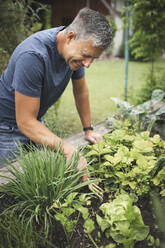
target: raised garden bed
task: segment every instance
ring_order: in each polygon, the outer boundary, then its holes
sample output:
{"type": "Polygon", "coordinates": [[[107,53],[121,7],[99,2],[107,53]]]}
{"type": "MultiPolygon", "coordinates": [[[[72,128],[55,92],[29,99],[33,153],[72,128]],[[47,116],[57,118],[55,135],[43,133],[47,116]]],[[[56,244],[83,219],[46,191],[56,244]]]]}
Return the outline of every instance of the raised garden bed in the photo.
{"type": "MultiPolygon", "coordinates": [[[[36,180],[37,174],[32,182],[21,179],[19,176],[13,185],[10,179],[11,186],[6,189],[1,188],[0,209],[1,214],[0,217],[1,232],[0,239],[0,248],[12,247],[13,243],[15,248],[24,247],[47,248],[51,247],[66,248],[126,248],[154,248],[159,247],[164,248],[164,231],[160,226],[160,220],[153,206],[153,199],[150,195],[151,192],[156,192],[160,199],[164,199],[164,178],[162,177],[164,169],[165,143],[157,136],[150,138],[148,133],[134,134],[129,126],[123,130],[119,130],[108,134],[108,130],[102,122],[99,128],[102,128],[102,134],[107,132],[103,142],[98,145],[90,146],[86,146],[84,152],[90,164],[89,169],[93,178],[97,179],[96,183],[104,190],[103,199],[101,200],[95,195],[89,195],[90,191],[88,185],[76,188],[80,183],[79,179],[81,175],[77,176],[74,186],[75,188],[71,190],[62,198],[50,198],[48,203],[45,195],[37,193],[44,190],[50,193],[52,189],[56,190],[57,185],[54,186],[58,178],[50,180],[46,176],[49,168],[46,164],[53,167],[52,159],[45,159],[54,155],[50,153],[39,159],[39,153],[35,154],[36,158],[33,166],[30,162],[30,156],[26,161],[31,167],[31,171],[35,174],[37,165],[40,165],[44,172],[39,174],[41,178],[36,180]],[[36,197],[41,198],[40,206],[28,211],[28,207],[19,208],[25,198],[15,192],[22,189],[22,195],[27,193],[23,183],[26,182],[30,192],[27,199],[31,200],[32,205],[35,201],[36,197]],[[50,226],[47,231],[43,228],[45,211],[50,211],[50,226]],[[32,221],[33,231],[26,226],[28,219],[31,213],[30,211],[34,211],[34,220],[32,221]],[[13,211],[14,215],[9,218],[9,213],[12,207],[5,216],[3,211],[17,203],[17,209],[13,211]],[[106,215],[104,204],[108,204],[109,211],[114,213],[113,216],[106,215]],[[15,231],[18,226],[23,238],[17,237],[15,231]],[[38,184],[33,188],[34,194],[30,190],[35,179],[38,184]],[[19,222],[24,216],[24,225],[21,227],[19,222]],[[51,188],[44,189],[43,184],[51,185],[51,188]],[[126,231],[124,236],[123,226],[126,230],[130,231],[130,234],[126,231]],[[116,206],[120,206],[121,212],[117,210],[116,206]],[[25,233],[29,234],[30,240],[25,236],[25,233]],[[128,239],[132,236],[132,242],[128,239]]],[[[81,142],[81,134],[77,134],[77,138],[73,137],[68,137],[68,141],[73,144],[79,146],[81,142]]],[[[64,182],[61,181],[60,191],[64,189],[64,182]]],[[[76,170],[71,175],[75,179],[76,170]]],[[[17,163],[19,173],[22,169],[17,163]]],[[[28,172],[29,168],[28,165],[24,172],[28,172]]],[[[70,184],[69,183],[65,190],[67,190],[70,184]]]]}

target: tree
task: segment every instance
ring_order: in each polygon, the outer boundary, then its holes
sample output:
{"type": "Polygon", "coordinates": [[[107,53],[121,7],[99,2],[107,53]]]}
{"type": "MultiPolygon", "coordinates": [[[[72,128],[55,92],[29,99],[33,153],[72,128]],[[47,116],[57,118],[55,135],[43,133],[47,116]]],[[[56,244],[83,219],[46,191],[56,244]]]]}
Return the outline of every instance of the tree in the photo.
{"type": "Polygon", "coordinates": [[[0,20],[0,24],[1,22],[0,29],[0,34],[1,32],[0,41],[0,47],[10,54],[11,54],[13,50],[19,42],[23,39],[25,35],[22,24],[22,19],[24,18],[24,14],[25,13],[21,12],[20,6],[16,5],[19,3],[15,3],[11,0],[7,0],[5,1],[1,1],[0,4],[0,13],[1,11],[0,20]]]}
{"type": "Polygon", "coordinates": [[[31,0],[6,0],[4,1],[0,1],[0,11],[1,15],[0,16],[0,34],[1,32],[0,41],[0,47],[4,50],[9,54],[11,54],[16,46],[24,39],[33,32],[34,26],[33,28],[33,24],[38,20],[38,9],[42,9],[40,7],[34,11],[31,7],[31,4],[35,1],[31,0]]]}
{"type": "Polygon", "coordinates": [[[132,14],[133,28],[133,35],[130,41],[130,45],[132,49],[132,53],[137,59],[139,58],[145,61],[152,61],[152,62],[161,54],[165,47],[165,34],[164,30],[165,16],[165,0],[130,0],[130,6],[132,14]]]}
{"type": "Polygon", "coordinates": [[[164,89],[164,78],[163,76],[165,72],[163,67],[162,69],[155,68],[155,61],[163,52],[165,48],[165,34],[164,30],[165,16],[165,0],[130,0],[130,7],[132,15],[133,30],[133,34],[130,40],[131,53],[135,56],[135,59],[140,59],[144,61],[151,61],[151,70],[147,76],[147,80],[144,86],[140,89],[138,104],[142,103],[142,100],[144,100],[144,95],[146,100],[151,98],[152,90],[159,88],[160,89],[164,89]],[[161,77],[161,78],[156,75],[163,75],[161,77]]]}

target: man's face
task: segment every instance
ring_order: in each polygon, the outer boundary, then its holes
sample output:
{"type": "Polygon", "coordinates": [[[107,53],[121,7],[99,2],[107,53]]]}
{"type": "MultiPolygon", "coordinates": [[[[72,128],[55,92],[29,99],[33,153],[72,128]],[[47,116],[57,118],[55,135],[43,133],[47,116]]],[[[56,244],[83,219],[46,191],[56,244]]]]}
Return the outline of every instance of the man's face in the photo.
{"type": "Polygon", "coordinates": [[[93,46],[93,41],[91,40],[87,41],[87,42],[75,40],[73,37],[72,39],[68,40],[68,41],[65,48],[64,59],[65,57],[66,62],[72,70],[76,70],[80,68],[81,66],[85,66],[87,68],[90,66],[94,59],[99,57],[101,55],[102,51],[100,48],[93,46]]]}

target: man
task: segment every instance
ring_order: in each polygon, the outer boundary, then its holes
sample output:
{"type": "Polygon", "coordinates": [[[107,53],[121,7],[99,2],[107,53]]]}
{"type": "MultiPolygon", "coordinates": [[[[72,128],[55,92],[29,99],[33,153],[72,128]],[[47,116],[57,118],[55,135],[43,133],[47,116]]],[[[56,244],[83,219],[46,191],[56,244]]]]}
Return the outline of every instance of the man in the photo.
{"type": "MultiPolygon", "coordinates": [[[[42,117],[51,105],[55,103],[64,91],[71,77],[72,80],[74,97],[76,105],[85,133],[85,139],[92,143],[98,143],[102,137],[95,133],[91,127],[90,110],[88,94],[88,89],[85,78],[84,67],[88,68],[95,58],[99,57],[103,51],[109,47],[112,38],[111,29],[108,22],[104,16],[98,12],[85,8],[78,12],[78,14],[71,24],[66,28],[62,26],[38,32],[29,37],[20,44],[14,51],[12,55],[7,68],[2,75],[0,79],[0,151],[1,165],[7,157],[11,160],[15,159],[15,155],[18,151],[18,142],[25,146],[31,141],[37,144],[46,145],[56,150],[61,143],[67,161],[76,151],[76,148],[70,144],[64,141],[49,130],[41,121],[42,117]]],[[[82,168],[86,167],[86,161],[83,157],[78,164],[78,170],[82,168]]]]}

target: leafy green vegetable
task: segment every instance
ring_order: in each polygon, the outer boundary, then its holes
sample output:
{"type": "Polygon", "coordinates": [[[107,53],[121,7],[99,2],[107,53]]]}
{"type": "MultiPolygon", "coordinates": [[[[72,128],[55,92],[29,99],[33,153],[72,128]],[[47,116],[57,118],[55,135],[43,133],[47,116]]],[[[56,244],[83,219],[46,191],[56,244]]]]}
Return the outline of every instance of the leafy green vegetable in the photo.
{"type": "Polygon", "coordinates": [[[56,213],[55,212],[54,218],[61,223],[62,226],[66,236],[68,242],[72,237],[74,230],[75,230],[78,219],[76,215],[73,218],[73,213],[77,212],[76,211],[76,210],[73,206],[74,201],[78,194],[78,192],[73,192],[68,195],[65,200],[62,204],[59,200],[54,203],[51,207],[56,213]]]}
{"type": "Polygon", "coordinates": [[[97,222],[103,232],[105,232],[106,237],[112,237],[115,242],[123,244],[125,248],[133,248],[136,241],[140,241],[145,240],[149,232],[149,227],[145,225],[144,225],[140,210],[137,206],[133,206],[133,201],[131,197],[127,194],[123,193],[118,196],[112,202],[108,202],[101,205],[100,208],[104,216],[103,218],[98,215],[96,216],[97,218],[97,222]]]}
{"type": "Polygon", "coordinates": [[[107,118],[106,122],[107,126],[108,126],[113,129],[118,129],[128,126],[132,131],[136,132],[148,130],[149,132],[153,131],[157,131],[162,137],[164,137],[164,133],[165,123],[164,119],[165,107],[164,103],[161,102],[165,96],[165,92],[160,89],[156,89],[152,91],[152,93],[151,100],[145,102],[137,106],[134,106],[125,101],[116,98],[112,98],[112,99],[116,104],[118,108],[119,106],[119,113],[115,113],[114,115],[107,118]]]}
{"type": "MultiPolygon", "coordinates": [[[[128,130],[124,129],[120,129],[104,135],[104,139],[100,144],[92,146],[87,146],[85,151],[87,159],[90,164],[89,169],[94,176],[101,179],[104,186],[104,189],[106,192],[114,194],[115,190],[117,192],[121,189],[127,190],[127,192],[134,193],[138,197],[149,193],[149,192],[153,186],[153,181],[156,186],[163,188],[164,183],[162,182],[164,175],[163,170],[157,177],[154,181],[152,175],[157,165],[158,159],[165,155],[165,141],[161,140],[159,135],[156,135],[150,138],[148,130],[144,132],[133,134],[128,130]]],[[[160,191],[163,196],[165,191],[160,191]]]]}
{"type": "Polygon", "coordinates": [[[163,196],[165,196],[165,157],[162,158],[158,161],[154,175],[154,177],[152,181],[153,181],[154,185],[159,186],[160,186],[161,189],[160,194],[163,196]]]}

